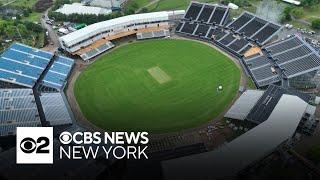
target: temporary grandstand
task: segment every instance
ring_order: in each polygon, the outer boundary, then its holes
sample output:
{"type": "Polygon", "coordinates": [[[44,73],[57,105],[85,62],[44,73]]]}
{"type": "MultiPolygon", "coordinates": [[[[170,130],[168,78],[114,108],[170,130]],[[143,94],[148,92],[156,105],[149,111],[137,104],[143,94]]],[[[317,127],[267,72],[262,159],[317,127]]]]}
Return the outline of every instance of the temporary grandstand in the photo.
{"type": "Polygon", "coordinates": [[[156,12],[140,14],[135,14],[121,17],[97,23],[93,24],[74,32],[59,38],[60,44],[63,49],[73,55],[78,55],[84,60],[88,60],[110,49],[114,46],[111,41],[124,37],[132,35],[138,35],[138,37],[141,37],[141,33],[152,33],[152,36],[156,37],[160,37],[161,32],[169,29],[170,25],[170,21],[177,19],[184,15],[185,11],[184,10],[180,11],[170,11],[156,12]]]}
{"type": "Polygon", "coordinates": [[[137,39],[139,40],[148,39],[155,38],[166,37],[170,36],[170,31],[168,30],[159,30],[161,31],[147,32],[137,33],[137,39]]]}
{"type": "Polygon", "coordinates": [[[191,2],[186,12],[184,17],[176,27],[176,32],[181,35],[199,39],[212,43],[216,45],[225,51],[237,58],[245,68],[254,81],[256,86],[260,88],[265,87],[271,84],[278,83],[286,87],[295,87],[299,88],[312,87],[316,87],[319,80],[315,78],[320,68],[320,55],[308,44],[300,37],[295,35],[283,40],[277,41],[276,36],[282,28],[281,25],[274,23],[248,12],[244,12],[237,18],[229,23],[227,23],[230,9],[222,5],[211,4],[195,2],[191,2]],[[219,13],[215,13],[218,9],[219,13]]]}
{"type": "Polygon", "coordinates": [[[287,80],[295,77],[314,72],[320,70],[320,55],[307,43],[300,37],[296,35],[291,37],[262,47],[263,51],[259,54],[257,54],[247,58],[244,58],[243,61],[253,78],[253,79],[258,87],[262,87],[267,85],[285,80],[287,80]]]}
{"type": "Polygon", "coordinates": [[[62,91],[67,81],[68,76],[75,61],[69,58],[33,48],[23,44],[18,43],[14,43],[0,55],[0,87],[3,89],[0,89],[0,136],[15,135],[16,127],[20,127],[51,126],[72,124],[72,114],[65,99],[62,91]],[[51,92],[49,93],[43,93],[44,92],[51,92]]]}
{"type": "Polygon", "coordinates": [[[228,25],[227,28],[230,28],[233,32],[241,34],[241,35],[250,40],[254,41],[260,45],[262,45],[269,41],[281,28],[281,25],[276,24],[268,21],[248,12],[244,12],[242,15],[228,25]]]}
{"type": "Polygon", "coordinates": [[[72,124],[72,119],[70,114],[71,110],[69,110],[66,99],[62,93],[44,93],[40,95],[40,100],[45,117],[46,122],[51,126],[63,125],[72,124]]]}
{"type": "Polygon", "coordinates": [[[259,124],[262,123],[268,119],[272,113],[272,112],[279,102],[282,96],[286,94],[287,95],[291,95],[299,97],[302,100],[308,104],[311,100],[311,95],[305,94],[293,89],[286,89],[282,87],[273,85],[269,85],[265,91],[257,90],[248,90],[244,92],[228,111],[225,115],[226,118],[234,119],[239,120],[246,120],[251,122],[255,124],[259,124]]]}
{"type": "Polygon", "coordinates": [[[266,120],[247,132],[229,143],[225,144],[213,151],[194,155],[162,162],[163,173],[166,180],[183,179],[187,180],[200,179],[228,179],[236,177],[239,172],[243,171],[248,167],[263,159],[290,140],[296,132],[300,122],[307,110],[308,104],[302,99],[297,96],[285,94],[283,94],[266,120]],[[294,106],[288,107],[288,104],[294,104],[294,106]]]}
{"type": "Polygon", "coordinates": [[[180,34],[202,39],[214,43],[225,50],[238,57],[242,57],[249,50],[257,46],[260,46],[270,41],[277,33],[281,29],[280,25],[268,21],[248,12],[245,12],[239,17],[232,22],[226,25],[230,11],[229,7],[220,5],[192,2],[190,4],[184,17],[176,28],[176,32],[180,34]]]}
{"type": "Polygon", "coordinates": [[[48,125],[52,126],[72,124],[71,111],[69,111],[67,103],[62,93],[46,93],[41,95],[39,100],[39,96],[34,93],[32,89],[26,89],[22,88],[20,89],[0,89],[0,137],[12,135],[15,135],[16,131],[16,127],[36,127],[44,125],[46,126],[48,125]]]}
{"type": "Polygon", "coordinates": [[[14,43],[6,50],[1,54],[0,59],[0,79],[2,87],[20,87],[33,88],[37,84],[41,84],[41,86],[50,88],[57,91],[61,91],[66,84],[66,80],[71,70],[75,60],[62,56],[56,55],[52,53],[33,48],[23,44],[18,43],[14,43]]]}
{"type": "Polygon", "coordinates": [[[32,127],[41,126],[40,118],[32,89],[0,89],[0,136],[14,135],[16,130],[16,126],[23,127],[32,127]]]}

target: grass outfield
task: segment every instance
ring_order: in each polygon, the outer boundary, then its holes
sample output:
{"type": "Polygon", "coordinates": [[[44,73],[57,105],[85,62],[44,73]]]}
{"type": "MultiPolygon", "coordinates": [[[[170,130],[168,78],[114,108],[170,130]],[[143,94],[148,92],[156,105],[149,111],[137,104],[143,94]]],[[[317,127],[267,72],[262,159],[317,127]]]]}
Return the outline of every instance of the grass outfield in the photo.
{"type": "Polygon", "coordinates": [[[103,56],[81,73],[75,84],[74,93],[84,115],[92,122],[96,125],[107,130],[112,130],[135,131],[144,130],[157,133],[176,131],[197,126],[211,120],[224,110],[236,95],[239,86],[240,76],[240,71],[230,59],[219,52],[208,46],[197,42],[186,40],[150,40],[133,43],[119,48],[103,56]],[[223,86],[223,91],[216,91],[219,85],[223,86]]]}

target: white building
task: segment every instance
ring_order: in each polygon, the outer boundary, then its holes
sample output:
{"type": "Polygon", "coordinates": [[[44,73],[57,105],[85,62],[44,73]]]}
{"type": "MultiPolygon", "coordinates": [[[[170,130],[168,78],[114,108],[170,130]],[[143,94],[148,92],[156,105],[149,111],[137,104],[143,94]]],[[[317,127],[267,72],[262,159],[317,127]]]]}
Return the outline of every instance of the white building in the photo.
{"type": "Polygon", "coordinates": [[[60,8],[55,11],[66,15],[75,14],[86,14],[101,15],[105,14],[104,15],[112,13],[112,10],[110,9],[103,8],[99,7],[85,6],[80,3],[75,3],[71,4],[65,4],[60,8]]]}
{"type": "MultiPolygon", "coordinates": [[[[130,15],[117,18],[93,24],[81,29],[59,38],[59,41],[62,48],[72,54],[76,54],[81,56],[87,53],[86,48],[91,46],[92,44],[99,43],[100,45],[111,44],[107,41],[109,41],[123,37],[136,34],[142,32],[151,32],[161,30],[167,30],[169,27],[169,21],[183,16],[186,11],[183,10],[179,11],[167,11],[138,14],[130,15]],[[106,41],[104,42],[101,44],[101,41],[106,41]]],[[[89,52],[89,56],[82,58],[85,59],[89,59],[86,57],[92,57],[98,54],[98,52],[89,52]]]]}
{"type": "Polygon", "coordinates": [[[292,0],[283,0],[283,2],[284,2],[292,4],[299,6],[301,3],[300,1],[292,0]]]}

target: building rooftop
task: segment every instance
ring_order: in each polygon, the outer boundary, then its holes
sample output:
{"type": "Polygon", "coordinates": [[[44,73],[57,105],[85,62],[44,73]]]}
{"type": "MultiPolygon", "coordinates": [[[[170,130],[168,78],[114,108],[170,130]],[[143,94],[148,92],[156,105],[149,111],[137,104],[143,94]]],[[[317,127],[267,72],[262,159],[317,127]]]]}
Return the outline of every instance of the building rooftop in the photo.
{"type": "Polygon", "coordinates": [[[163,173],[166,180],[170,180],[183,179],[187,180],[200,179],[215,179],[228,178],[235,175],[240,171],[271,153],[281,144],[293,136],[300,121],[303,116],[308,105],[304,100],[296,96],[283,94],[268,119],[254,128],[227,144],[213,151],[162,162],[163,173]],[[288,104],[294,104],[294,106],[288,106],[288,104]]]}
{"type": "Polygon", "coordinates": [[[85,6],[80,3],[75,3],[71,4],[65,4],[60,8],[55,11],[57,12],[68,15],[73,14],[90,14],[97,15],[108,14],[112,13],[112,11],[111,9],[101,8],[102,7],[85,6]]]}
{"type": "Polygon", "coordinates": [[[246,90],[237,100],[233,105],[228,111],[225,115],[225,117],[233,119],[242,120],[243,120],[246,118],[250,111],[255,105],[264,93],[264,91],[258,90],[246,90]]]}
{"type": "Polygon", "coordinates": [[[136,23],[158,21],[165,21],[169,19],[169,15],[172,15],[176,13],[181,14],[185,13],[183,12],[185,11],[164,11],[160,12],[156,12],[139,14],[135,14],[121,17],[113,19],[92,24],[81,29],[64,36],[60,37],[60,41],[63,41],[67,46],[71,46],[86,39],[99,33],[101,33],[109,29],[109,30],[118,27],[124,28],[122,27],[129,24],[136,23]]]}
{"type": "Polygon", "coordinates": [[[250,121],[257,124],[261,123],[267,120],[272,112],[279,102],[280,98],[285,94],[293,95],[298,97],[307,103],[308,103],[311,97],[307,94],[301,93],[295,90],[289,89],[285,89],[279,86],[271,85],[270,85],[262,96],[252,109],[250,111],[246,118],[246,120],[250,121]]]}

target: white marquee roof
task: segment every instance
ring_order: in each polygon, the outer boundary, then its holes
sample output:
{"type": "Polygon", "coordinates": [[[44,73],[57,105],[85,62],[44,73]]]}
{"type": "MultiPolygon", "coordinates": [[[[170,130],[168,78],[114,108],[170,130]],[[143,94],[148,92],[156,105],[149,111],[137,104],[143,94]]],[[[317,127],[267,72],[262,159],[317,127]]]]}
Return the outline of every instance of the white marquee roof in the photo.
{"type": "Polygon", "coordinates": [[[182,11],[168,11],[156,12],[130,15],[117,18],[97,23],[87,26],[86,27],[69,34],[64,36],[60,37],[60,41],[64,41],[66,45],[70,46],[88,38],[104,31],[108,29],[109,28],[115,28],[119,27],[122,28],[127,24],[138,23],[154,21],[163,21],[168,20],[170,15],[179,14],[184,14],[185,10],[180,10],[182,11]]]}
{"type": "Polygon", "coordinates": [[[239,137],[227,144],[213,151],[175,159],[162,162],[164,176],[166,180],[174,180],[183,178],[185,180],[191,180],[195,179],[210,180],[214,179],[227,178],[234,175],[246,167],[263,158],[288,139],[293,136],[304,113],[308,105],[308,104],[298,97],[284,94],[267,120],[239,137]]]}
{"type": "Polygon", "coordinates": [[[264,91],[256,90],[246,90],[237,100],[228,111],[225,115],[225,117],[233,119],[242,120],[243,120],[246,118],[250,111],[261,97],[264,93],[264,91]]]}

